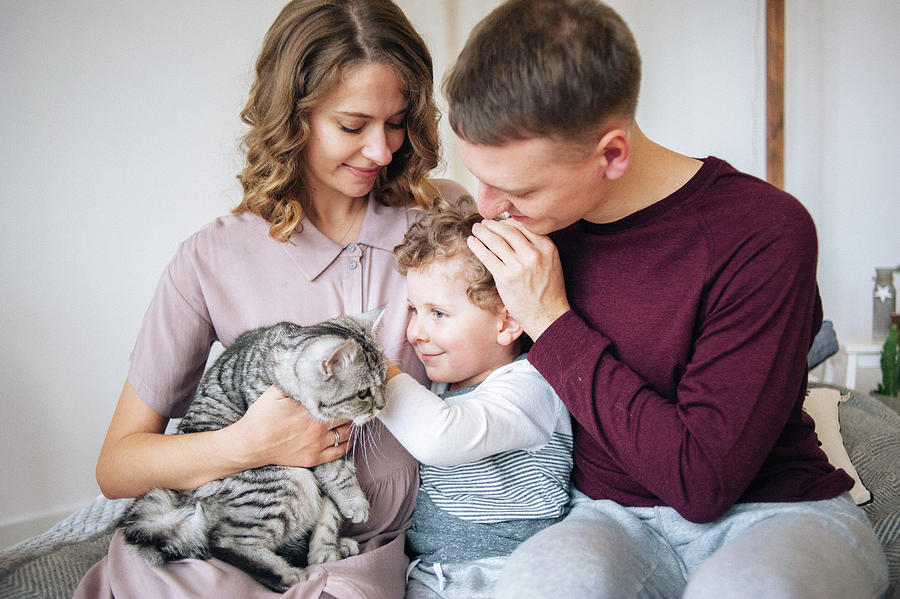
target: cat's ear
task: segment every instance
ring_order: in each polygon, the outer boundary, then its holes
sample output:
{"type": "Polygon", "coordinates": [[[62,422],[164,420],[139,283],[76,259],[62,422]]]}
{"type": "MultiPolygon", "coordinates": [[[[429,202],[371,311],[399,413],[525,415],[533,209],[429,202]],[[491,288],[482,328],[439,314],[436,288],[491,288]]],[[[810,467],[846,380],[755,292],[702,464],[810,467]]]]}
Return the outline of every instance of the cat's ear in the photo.
{"type": "Polygon", "coordinates": [[[331,377],[337,371],[349,364],[356,359],[359,350],[356,343],[351,340],[347,340],[334,347],[326,357],[320,362],[319,367],[320,374],[326,379],[331,377]]]}
{"type": "Polygon", "coordinates": [[[373,309],[353,317],[365,328],[374,334],[378,333],[382,324],[385,307],[383,304],[381,307],[373,309]]]}

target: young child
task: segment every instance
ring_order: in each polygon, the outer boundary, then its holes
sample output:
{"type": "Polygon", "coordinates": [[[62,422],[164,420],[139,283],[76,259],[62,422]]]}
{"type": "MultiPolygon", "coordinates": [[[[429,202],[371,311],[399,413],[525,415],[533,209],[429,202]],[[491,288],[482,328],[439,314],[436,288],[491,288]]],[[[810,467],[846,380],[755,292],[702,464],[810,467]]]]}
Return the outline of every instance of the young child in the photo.
{"type": "Polygon", "coordinates": [[[553,390],[523,356],[523,330],[502,304],[490,274],[465,245],[473,224],[482,220],[470,199],[465,198],[455,205],[443,202],[413,225],[394,253],[400,272],[406,275],[410,313],[407,336],[433,384],[431,392],[394,366],[390,368],[385,407],[378,417],[413,456],[420,461],[421,484],[407,539],[407,549],[414,559],[410,568],[407,598],[439,597],[471,599],[490,596],[491,588],[507,556],[523,540],[562,518],[568,501],[572,445],[570,415],[553,390]]]}

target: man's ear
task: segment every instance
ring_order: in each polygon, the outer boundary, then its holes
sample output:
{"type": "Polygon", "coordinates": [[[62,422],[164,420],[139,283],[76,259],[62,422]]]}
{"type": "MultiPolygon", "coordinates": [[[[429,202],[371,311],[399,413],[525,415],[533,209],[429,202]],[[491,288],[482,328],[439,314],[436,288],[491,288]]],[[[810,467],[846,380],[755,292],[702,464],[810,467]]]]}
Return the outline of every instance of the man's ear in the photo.
{"type": "Polygon", "coordinates": [[[497,336],[497,343],[503,346],[509,346],[514,342],[522,335],[523,331],[522,327],[516,319],[510,315],[508,311],[504,308],[498,316],[499,322],[499,328],[497,336]]]}
{"type": "Polygon", "coordinates": [[[626,172],[630,158],[630,144],[626,130],[621,128],[614,128],[603,134],[599,139],[595,148],[595,158],[598,162],[601,177],[609,180],[618,179],[626,172]]]}

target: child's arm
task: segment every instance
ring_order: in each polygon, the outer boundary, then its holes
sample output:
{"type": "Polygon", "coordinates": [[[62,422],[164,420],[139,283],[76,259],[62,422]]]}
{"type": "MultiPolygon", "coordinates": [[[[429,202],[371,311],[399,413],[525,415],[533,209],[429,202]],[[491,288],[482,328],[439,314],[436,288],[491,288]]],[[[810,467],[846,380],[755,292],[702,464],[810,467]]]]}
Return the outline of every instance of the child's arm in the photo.
{"type": "Polygon", "coordinates": [[[520,360],[493,372],[465,401],[452,406],[404,373],[391,377],[386,389],[386,407],[378,416],[391,432],[418,461],[437,466],[451,466],[476,460],[504,451],[518,449],[536,449],[549,442],[561,410],[565,409],[553,390],[526,360],[520,360]]]}

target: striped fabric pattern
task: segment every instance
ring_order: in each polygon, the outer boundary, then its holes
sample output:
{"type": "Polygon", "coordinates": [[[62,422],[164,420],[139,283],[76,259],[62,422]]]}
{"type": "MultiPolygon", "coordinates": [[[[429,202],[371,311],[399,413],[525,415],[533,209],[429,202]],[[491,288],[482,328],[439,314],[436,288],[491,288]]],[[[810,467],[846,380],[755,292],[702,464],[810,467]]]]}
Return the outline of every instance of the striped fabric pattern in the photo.
{"type": "MultiPolygon", "coordinates": [[[[42,534],[0,551],[0,597],[39,597],[43,599],[68,599],[86,570],[105,554],[110,538],[120,516],[131,500],[109,500],[99,497],[96,501],[42,534]]],[[[871,521],[887,555],[892,586],[884,598],[900,599],[900,479],[897,466],[900,462],[900,403],[896,398],[890,406],[867,394],[832,385],[810,384],[839,389],[848,399],[840,404],[841,431],[847,452],[873,496],[873,501],[862,507],[871,521]]]]}
{"type": "Polygon", "coordinates": [[[891,586],[885,599],[900,599],[900,413],[896,411],[900,404],[896,398],[884,398],[884,404],[879,398],[856,391],[831,385],[811,385],[839,389],[848,399],[840,403],[840,421],[841,435],[850,460],[856,468],[863,483],[872,494],[872,501],[862,507],[869,518],[887,556],[891,586]]]}
{"type": "Polygon", "coordinates": [[[569,496],[569,476],[572,466],[572,435],[554,432],[549,442],[537,451],[511,450],[487,457],[480,460],[451,467],[438,467],[424,465],[420,467],[421,487],[438,507],[462,519],[482,523],[492,523],[506,520],[552,518],[562,515],[569,496]]]}

